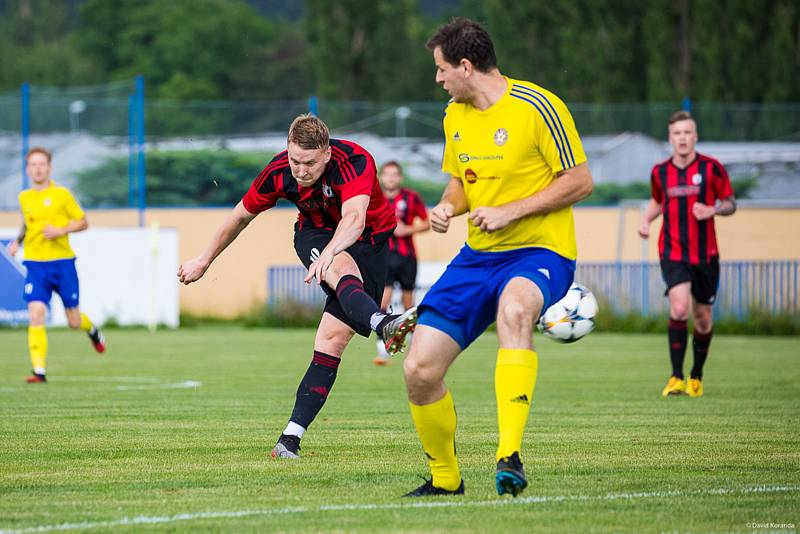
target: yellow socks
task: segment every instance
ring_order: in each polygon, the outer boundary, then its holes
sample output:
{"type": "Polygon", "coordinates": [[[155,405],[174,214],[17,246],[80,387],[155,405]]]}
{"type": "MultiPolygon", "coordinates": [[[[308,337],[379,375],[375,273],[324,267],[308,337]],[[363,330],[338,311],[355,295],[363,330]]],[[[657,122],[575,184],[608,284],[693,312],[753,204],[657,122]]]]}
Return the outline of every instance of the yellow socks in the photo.
{"type": "Polygon", "coordinates": [[[46,331],[44,326],[28,326],[28,340],[30,357],[34,373],[45,375],[47,349],[48,348],[46,331]]]}
{"type": "Polygon", "coordinates": [[[93,329],[93,324],[89,318],[85,313],[81,312],[80,316],[81,320],[80,329],[84,331],[89,332],[93,329]]]}
{"type": "Polygon", "coordinates": [[[443,398],[433,403],[421,406],[410,403],[411,415],[429,462],[434,486],[451,491],[457,490],[461,483],[461,477],[456,456],[455,449],[456,414],[451,394],[448,390],[443,398]]]}
{"type": "Polygon", "coordinates": [[[537,353],[531,350],[523,349],[499,349],[495,373],[495,388],[498,414],[499,444],[496,456],[497,461],[512,454],[516,451],[520,451],[522,439],[531,405],[537,375],[538,363],[537,353]]]}

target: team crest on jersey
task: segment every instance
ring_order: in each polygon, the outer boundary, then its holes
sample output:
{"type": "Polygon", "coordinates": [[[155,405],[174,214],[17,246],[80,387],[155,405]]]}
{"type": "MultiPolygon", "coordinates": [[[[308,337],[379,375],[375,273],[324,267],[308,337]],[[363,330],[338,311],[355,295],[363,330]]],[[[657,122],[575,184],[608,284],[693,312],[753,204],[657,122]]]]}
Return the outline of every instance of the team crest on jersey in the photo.
{"type": "Polygon", "coordinates": [[[498,146],[503,146],[507,142],[508,138],[508,131],[503,128],[499,128],[494,134],[494,143],[498,146]]]}
{"type": "Polygon", "coordinates": [[[44,206],[47,207],[51,206],[52,202],[52,199],[48,197],[46,197],[43,202],[44,206]]]}
{"type": "Polygon", "coordinates": [[[461,139],[459,132],[457,130],[453,136],[453,141],[460,141],[461,139]]]}
{"type": "Polygon", "coordinates": [[[334,196],[332,188],[327,184],[323,184],[322,187],[323,195],[328,198],[332,198],[334,196]]]}
{"type": "Polygon", "coordinates": [[[699,173],[697,173],[692,176],[692,182],[694,185],[698,185],[701,184],[703,178],[701,174],[699,173]]]}
{"type": "Polygon", "coordinates": [[[401,199],[396,203],[396,213],[399,214],[404,214],[407,208],[407,204],[405,200],[401,199]]]}

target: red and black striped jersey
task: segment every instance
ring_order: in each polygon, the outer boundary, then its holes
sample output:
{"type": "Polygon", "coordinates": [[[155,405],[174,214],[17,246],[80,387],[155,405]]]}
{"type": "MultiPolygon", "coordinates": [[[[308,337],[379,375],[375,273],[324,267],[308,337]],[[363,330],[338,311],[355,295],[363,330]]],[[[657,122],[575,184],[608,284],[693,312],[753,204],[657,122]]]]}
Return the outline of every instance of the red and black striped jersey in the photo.
{"type": "MultiPolygon", "coordinates": [[[[428,218],[427,210],[422,199],[418,193],[409,189],[401,188],[395,196],[387,199],[390,205],[394,210],[397,220],[402,222],[407,225],[411,226],[416,218],[420,218],[424,220],[428,218]]],[[[395,252],[402,256],[411,257],[416,257],[413,235],[399,237],[394,235],[389,240],[389,250],[395,252]]]]}
{"type": "Polygon", "coordinates": [[[652,198],[662,206],[663,221],[659,241],[659,252],[661,259],[696,264],[708,263],[719,254],[713,217],[699,222],[691,211],[696,201],[713,207],[718,199],[725,199],[734,194],[727,171],[720,162],[713,158],[697,153],[695,159],[685,168],[677,168],[671,158],[653,167],[651,175],[652,198]]]}
{"type": "Polygon", "coordinates": [[[343,140],[330,139],[331,157],[321,177],[311,187],[300,187],[291,171],[287,151],[277,154],[256,178],[241,201],[248,212],[256,214],[273,207],[280,198],[289,199],[298,209],[297,229],[302,230],[306,225],[334,230],[341,219],[342,204],[351,198],[361,195],[368,195],[369,199],[364,230],[359,241],[369,241],[372,236],[393,230],[396,226],[394,212],[386,200],[380,188],[374,160],[367,150],[355,143],[343,140]]]}

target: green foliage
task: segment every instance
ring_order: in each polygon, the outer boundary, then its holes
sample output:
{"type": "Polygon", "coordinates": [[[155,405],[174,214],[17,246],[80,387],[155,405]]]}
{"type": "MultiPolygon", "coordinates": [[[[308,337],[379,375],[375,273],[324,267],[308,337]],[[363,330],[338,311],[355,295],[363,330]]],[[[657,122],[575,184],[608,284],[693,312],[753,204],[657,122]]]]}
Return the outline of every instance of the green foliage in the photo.
{"type": "MultiPolygon", "coordinates": [[[[455,15],[472,16],[485,23],[494,39],[501,71],[511,76],[539,82],[569,102],[678,102],[686,95],[698,101],[733,102],[800,101],[800,4],[792,0],[749,1],[659,0],[620,3],[613,0],[522,2],[507,0],[470,0],[452,1],[386,0],[305,1],[301,18],[295,6],[281,9],[252,0],[91,0],[64,2],[56,0],[10,0],[0,3],[0,90],[17,89],[21,81],[52,85],[80,84],[145,75],[148,96],[171,99],[304,99],[311,93],[330,99],[410,102],[447,99],[435,82],[431,53],[423,46],[436,27],[455,15]]],[[[782,131],[796,131],[796,118],[780,115],[754,119],[754,123],[779,121],[782,131]]]]}
{"type": "MultiPolygon", "coordinates": [[[[233,206],[238,202],[253,180],[271,158],[270,154],[239,153],[226,150],[202,150],[182,152],[149,152],[147,156],[147,205],[152,207],[163,206],[233,206]]],[[[94,168],[79,173],[75,190],[84,204],[90,207],[119,207],[128,205],[128,158],[113,158],[94,168]]]]}

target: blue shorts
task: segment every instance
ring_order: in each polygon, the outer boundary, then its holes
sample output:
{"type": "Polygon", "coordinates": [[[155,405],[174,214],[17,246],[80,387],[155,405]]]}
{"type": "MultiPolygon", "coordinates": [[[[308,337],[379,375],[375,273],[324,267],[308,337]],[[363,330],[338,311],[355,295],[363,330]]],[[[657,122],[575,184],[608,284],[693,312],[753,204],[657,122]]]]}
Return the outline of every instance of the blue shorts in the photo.
{"type": "Polygon", "coordinates": [[[548,249],[534,247],[498,252],[488,252],[476,251],[465,245],[419,304],[419,323],[430,326],[450,335],[464,350],[495,321],[498,301],[505,286],[513,277],[524,277],[534,282],[540,289],[544,298],[542,312],[565,295],[574,279],[575,261],[567,259],[548,249]]]}
{"type": "Polygon", "coordinates": [[[65,308],[73,308],[79,305],[79,285],[77,273],[75,266],[75,258],[61,260],[45,261],[24,261],[27,271],[24,288],[24,298],[25,302],[39,301],[49,304],[53,290],[59,295],[65,308]]]}

